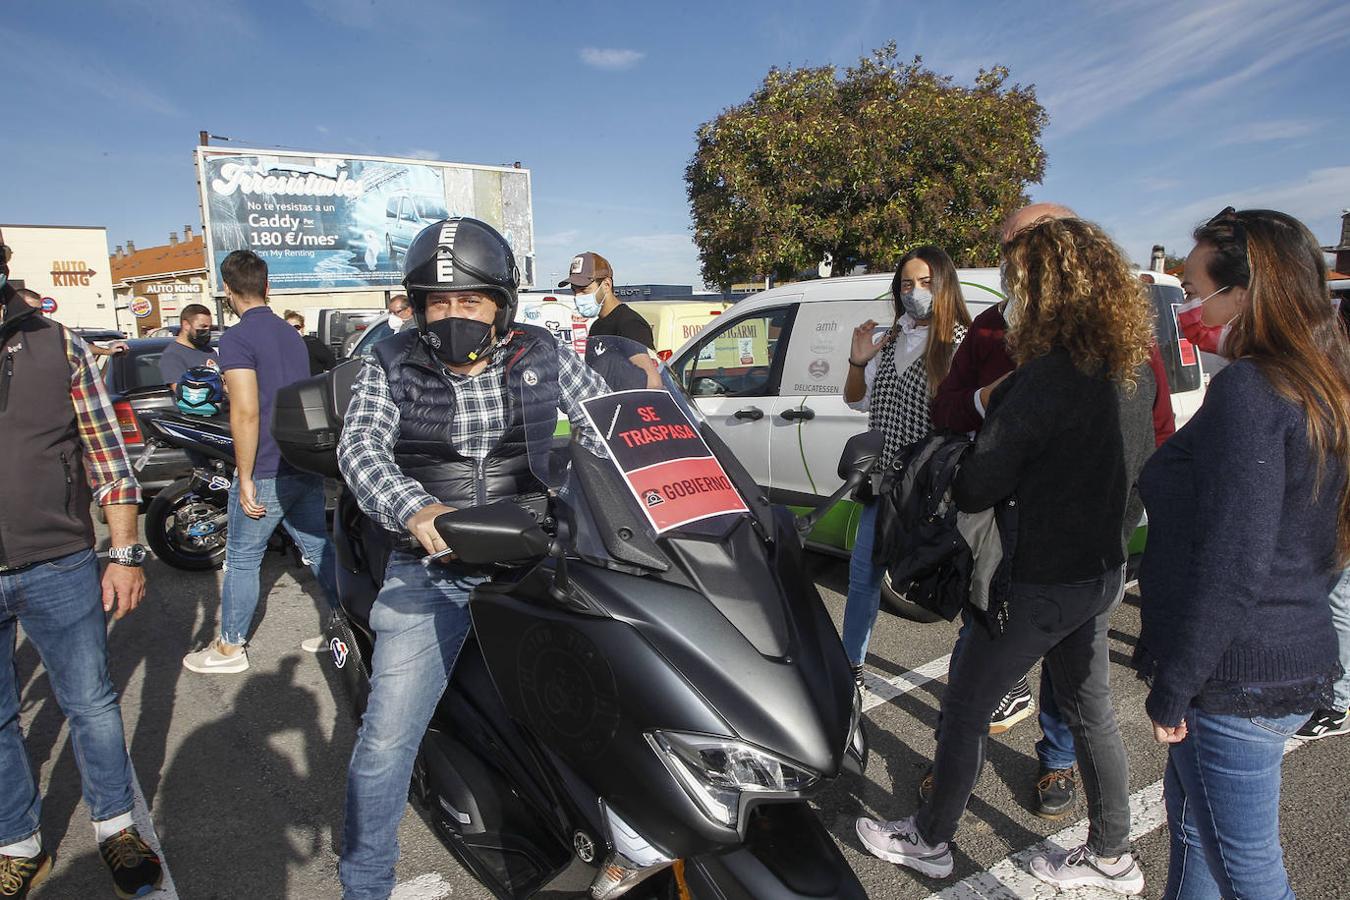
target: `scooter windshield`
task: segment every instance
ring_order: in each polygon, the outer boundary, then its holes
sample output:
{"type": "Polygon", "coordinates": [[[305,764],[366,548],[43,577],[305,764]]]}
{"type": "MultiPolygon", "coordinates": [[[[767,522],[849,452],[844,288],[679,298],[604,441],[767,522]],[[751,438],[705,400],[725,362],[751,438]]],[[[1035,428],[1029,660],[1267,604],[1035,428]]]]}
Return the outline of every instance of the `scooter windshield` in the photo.
{"type": "Polygon", "coordinates": [[[536,478],[553,494],[572,547],[581,557],[653,568],[666,568],[658,543],[660,536],[675,532],[717,539],[747,516],[763,517],[768,510],[752,480],[720,442],[667,369],[641,344],[622,337],[602,335],[589,338],[581,387],[562,370],[556,378],[528,377],[515,378],[525,419],[531,468],[536,478]]]}

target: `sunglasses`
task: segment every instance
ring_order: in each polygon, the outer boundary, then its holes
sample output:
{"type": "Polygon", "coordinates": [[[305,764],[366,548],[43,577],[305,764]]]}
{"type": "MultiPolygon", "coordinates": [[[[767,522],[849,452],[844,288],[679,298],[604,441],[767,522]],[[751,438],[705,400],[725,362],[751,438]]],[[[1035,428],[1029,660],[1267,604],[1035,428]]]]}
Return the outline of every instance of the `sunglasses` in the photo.
{"type": "Polygon", "coordinates": [[[1244,226],[1239,213],[1232,206],[1228,206],[1213,217],[1206,223],[1206,227],[1225,227],[1231,230],[1234,241],[1241,244],[1245,253],[1247,242],[1247,238],[1244,226]]]}
{"type": "Polygon", "coordinates": [[[298,324],[293,324],[293,327],[298,331],[303,331],[303,326],[298,324]]]}

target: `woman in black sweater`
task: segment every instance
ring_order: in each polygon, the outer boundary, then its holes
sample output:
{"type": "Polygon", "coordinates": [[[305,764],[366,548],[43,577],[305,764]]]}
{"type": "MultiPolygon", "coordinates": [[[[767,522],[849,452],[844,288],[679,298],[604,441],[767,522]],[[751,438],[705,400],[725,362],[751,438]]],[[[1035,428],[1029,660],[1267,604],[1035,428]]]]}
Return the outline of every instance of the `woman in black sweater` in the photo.
{"type": "Polygon", "coordinates": [[[1050,670],[1059,708],[1074,735],[1091,822],[1086,846],[1033,858],[1032,871],[1043,880],[1064,887],[1092,885],[1132,894],[1143,890],[1143,874],[1128,852],[1128,763],[1114,715],[1109,684],[1108,619],[1122,598],[1127,539],[1143,512],[1135,491],[1136,477],[1153,448],[1152,407],[1157,388],[1148,361],[1152,336],[1150,302],[1118,248],[1100,228],[1077,218],[1043,220],[1018,233],[1004,246],[1009,350],[1018,367],[992,395],[985,422],[953,485],[958,508],[973,513],[1005,503],[1016,507],[1018,528],[1011,568],[1013,582],[1000,634],[975,627],[953,667],[943,700],[932,796],[913,817],[893,822],[859,819],[856,831],[872,854],[940,878],[952,872],[950,843],[983,764],[989,717],[1004,694],[1042,657],[1050,670]]]}
{"type": "Polygon", "coordinates": [[[1187,259],[1183,286],[1189,296],[1202,299],[1205,325],[1226,327],[1219,351],[1234,361],[1211,380],[1202,409],[1150,460],[1139,482],[1150,518],[1150,536],[1140,573],[1142,628],[1135,661],[1152,686],[1145,705],[1158,740],[1170,745],[1164,785],[1172,849],[1166,898],[1259,897],[1268,900],[1292,899],[1279,844],[1278,804],[1283,746],[1316,708],[1330,706],[1331,688],[1340,663],[1327,595],[1350,554],[1350,494],[1344,465],[1350,450],[1350,350],[1328,302],[1324,256],[1310,231],[1287,215],[1265,210],[1234,211],[1230,208],[1195,232],[1196,246],[1187,259]]]}

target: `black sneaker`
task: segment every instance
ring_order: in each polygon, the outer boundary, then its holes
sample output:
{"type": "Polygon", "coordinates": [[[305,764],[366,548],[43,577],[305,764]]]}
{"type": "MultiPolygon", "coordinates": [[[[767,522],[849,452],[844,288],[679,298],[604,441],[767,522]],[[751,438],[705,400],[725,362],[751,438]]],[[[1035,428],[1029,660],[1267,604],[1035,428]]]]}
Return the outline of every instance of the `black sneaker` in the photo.
{"type": "Polygon", "coordinates": [[[52,867],[51,857],[43,850],[35,857],[16,857],[0,855],[0,898],[7,900],[23,900],[29,896],[30,891],[46,878],[52,867]]]}
{"type": "Polygon", "coordinates": [[[127,900],[146,895],[160,888],[162,880],[162,866],[159,858],[140,836],[134,825],[99,843],[100,855],[111,872],[117,897],[127,900]]]}
{"type": "Polygon", "coordinates": [[[1301,740],[1313,740],[1326,737],[1350,733],[1350,717],[1345,710],[1338,711],[1322,709],[1316,711],[1308,721],[1293,736],[1301,740]]]}
{"type": "Polygon", "coordinates": [[[864,686],[864,674],[863,676],[864,667],[861,663],[852,667],[852,672],[855,683],[860,688],[864,686]]]}
{"type": "Polygon", "coordinates": [[[1064,769],[1043,770],[1037,783],[1038,805],[1034,811],[1036,815],[1044,819],[1055,820],[1063,818],[1071,813],[1076,799],[1076,775],[1074,767],[1064,769]]]}
{"type": "Polygon", "coordinates": [[[1000,702],[990,720],[989,734],[994,735],[1006,732],[1019,722],[1031,715],[1035,708],[1029,685],[1024,677],[1000,702]]]}

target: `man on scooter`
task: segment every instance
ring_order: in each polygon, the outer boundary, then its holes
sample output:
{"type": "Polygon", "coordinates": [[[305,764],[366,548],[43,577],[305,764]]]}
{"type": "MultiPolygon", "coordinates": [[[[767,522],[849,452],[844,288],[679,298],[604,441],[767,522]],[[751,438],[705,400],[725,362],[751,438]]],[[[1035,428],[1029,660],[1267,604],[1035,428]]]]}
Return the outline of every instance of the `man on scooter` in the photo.
{"type": "Polygon", "coordinates": [[[485,578],[457,563],[434,527],[436,517],[460,507],[486,504],[540,489],[530,469],[523,399],[536,384],[550,389],[534,393],[567,413],[575,428],[585,422],[579,401],[607,392],[603,380],[546,329],[514,322],[519,274],[511,249],[499,233],[476,218],[451,218],[427,227],[413,240],[405,257],[405,285],[417,324],[378,344],[357,378],[338,449],[339,466],[361,509],[397,538],[368,621],[376,635],[370,695],[349,768],[340,874],[347,900],[389,897],[395,884],[398,832],[418,747],[470,628],[468,595],[485,578]]]}

